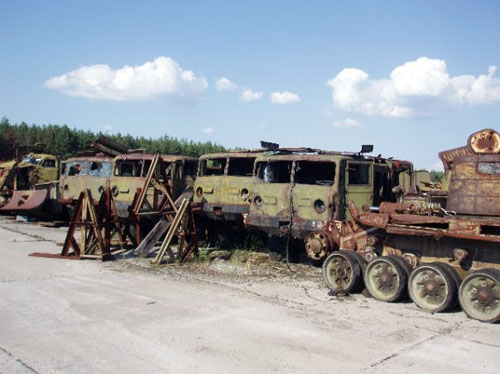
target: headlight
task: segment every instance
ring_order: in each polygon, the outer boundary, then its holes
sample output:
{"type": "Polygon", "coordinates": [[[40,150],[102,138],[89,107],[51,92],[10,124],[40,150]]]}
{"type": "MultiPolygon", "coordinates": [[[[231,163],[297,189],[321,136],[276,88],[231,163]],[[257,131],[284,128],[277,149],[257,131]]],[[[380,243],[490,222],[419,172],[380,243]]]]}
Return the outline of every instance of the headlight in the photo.
{"type": "Polygon", "coordinates": [[[249,193],[248,189],[244,188],[241,191],[241,198],[244,202],[245,201],[249,198],[249,193]]]}
{"type": "Polygon", "coordinates": [[[203,193],[203,189],[200,187],[199,186],[196,190],[196,196],[198,197],[202,197],[203,193]]]}
{"type": "Polygon", "coordinates": [[[314,203],[314,207],[315,211],[319,214],[324,213],[326,209],[325,203],[320,199],[316,199],[314,203]]]}
{"type": "Polygon", "coordinates": [[[254,201],[255,205],[260,206],[261,206],[263,202],[261,197],[260,196],[256,196],[254,199],[254,201]]]}

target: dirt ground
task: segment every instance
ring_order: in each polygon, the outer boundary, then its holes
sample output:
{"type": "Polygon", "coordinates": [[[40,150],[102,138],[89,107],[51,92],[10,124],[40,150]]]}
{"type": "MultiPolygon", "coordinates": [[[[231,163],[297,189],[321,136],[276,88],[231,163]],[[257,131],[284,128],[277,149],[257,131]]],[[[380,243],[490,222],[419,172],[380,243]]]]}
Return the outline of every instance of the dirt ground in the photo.
{"type": "Polygon", "coordinates": [[[336,372],[431,373],[494,373],[500,371],[500,325],[488,325],[469,319],[458,309],[439,314],[430,314],[418,309],[410,302],[387,304],[357,294],[338,298],[329,294],[321,279],[321,269],[295,264],[289,269],[285,264],[263,261],[259,254],[242,255],[239,261],[218,260],[196,264],[151,266],[150,260],[124,254],[109,262],[64,260],[29,257],[30,252],[58,253],[68,228],[43,227],[35,223],[20,223],[0,216],[0,373],[101,373],[258,372],[332,373],[336,372]]]}

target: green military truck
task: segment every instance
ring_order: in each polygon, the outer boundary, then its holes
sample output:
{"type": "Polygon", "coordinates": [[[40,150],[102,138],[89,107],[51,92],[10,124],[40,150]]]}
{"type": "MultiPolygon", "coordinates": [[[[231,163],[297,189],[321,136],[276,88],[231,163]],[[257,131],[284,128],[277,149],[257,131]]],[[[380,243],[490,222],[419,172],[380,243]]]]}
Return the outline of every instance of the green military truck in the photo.
{"type": "MultiPolygon", "coordinates": [[[[396,201],[402,190],[399,185],[399,175],[404,172],[412,176],[413,165],[409,162],[383,158],[366,156],[362,153],[331,152],[307,149],[301,152],[293,152],[289,154],[259,155],[255,160],[254,175],[251,188],[249,212],[243,216],[246,227],[256,228],[265,232],[272,236],[290,236],[295,239],[305,240],[306,255],[313,261],[322,261],[334,248],[335,242],[321,233],[328,221],[343,220],[350,217],[346,202],[353,201],[366,213],[384,201],[396,201]]],[[[365,151],[374,148],[363,146],[365,151]]]]}
{"type": "Polygon", "coordinates": [[[217,218],[224,218],[228,220],[241,221],[243,213],[248,213],[249,205],[249,200],[252,182],[254,162],[260,152],[244,151],[246,152],[234,152],[210,154],[204,155],[200,157],[197,176],[194,186],[195,193],[193,199],[194,202],[200,204],[202,210],[202,214],[212,219],[217,218]]]}

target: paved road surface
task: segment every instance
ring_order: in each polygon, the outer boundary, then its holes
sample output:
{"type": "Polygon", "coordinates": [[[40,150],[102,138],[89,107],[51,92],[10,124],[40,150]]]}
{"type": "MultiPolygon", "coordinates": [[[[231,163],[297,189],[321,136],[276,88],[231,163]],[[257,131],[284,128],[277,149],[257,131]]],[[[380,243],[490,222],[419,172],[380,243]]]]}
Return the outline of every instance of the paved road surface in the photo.
{"type": "Polygon", "coordinates": [[[226,279],[193,275],[180,277],[169,273],[134,271],[122,262],[71,261],[28,257],[29,252],[57,252],[61,249],[56,244],[64,239],[65,229],[42,228],[32,224],[20,224],[0,217],[0,373],[256,373],[282,372],[287,373],[356,373],[360,372],[401,373],[500,373],[500,326],[483,324],[467,319],[462,312],[432,315],[419,311],[411,303],[389,305],[359,296],[345,300],[333,300],[319,282],[280,282],[276,280],[232,282],[226,279]]]}

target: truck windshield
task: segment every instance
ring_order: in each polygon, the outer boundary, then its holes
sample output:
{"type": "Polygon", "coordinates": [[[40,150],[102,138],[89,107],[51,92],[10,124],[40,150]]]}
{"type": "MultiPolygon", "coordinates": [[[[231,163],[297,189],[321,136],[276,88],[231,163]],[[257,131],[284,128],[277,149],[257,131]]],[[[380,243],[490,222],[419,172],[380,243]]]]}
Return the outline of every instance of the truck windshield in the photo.
{"type": "Polygon", "coordinates": [[[253,168],[255,157],[251,158],[229,158],[229,164],[228,171],[227,175],[232,176],[253,176],[253,168]]]}
{"type": "Polygon", "coordinates": [[[35,165],[39,165],[41,161],[41,158],[32,156],[27,156],[23,158],[22,162],[25,163],[29,163],[35,165]]]}
{"type": "Polygon", "coordinates": [[[227,159],[225,158],[216,158],[212,159],[205,159],[201,161],[200,166],[200,176],[204,176],[223,175],[226,167],[227,159]]]}
{"type": "Polygon", "coordinates": [[[329,186],[333,185],[335,177],[335,162],[325,162],[303,161],[298,161],[296,167],[294,181],[298,184],[320,185],[325,186],[329,186]]]}
{"type": "Polygon", "coordinates": [[[92,176],[98,177],[109,178],[111,174],[112,164],[111,162],[90,161],[90,165],[89,170],[89,175],[92,176]]]}
{"type": "Polygon", "coordinates": [[[68,162],[66,165],[66,175],[69,176],[74,176],[78,175],[80,176],[87,175],[88,173],[88,163],[85,161],[71,161],[73,162],[68,162]]]}
{"type": "Polygon", "coordinates": [[[257,177],[265,182],[270,183],[290,183],[291,179],[292,161],[272,161],[270,162],[259,162],[256,167],[257,177]]]}

